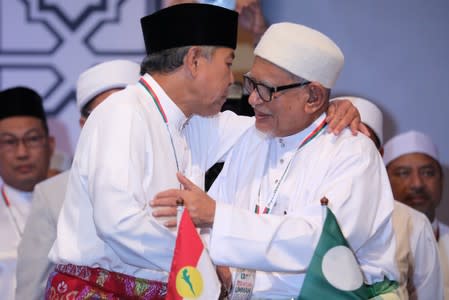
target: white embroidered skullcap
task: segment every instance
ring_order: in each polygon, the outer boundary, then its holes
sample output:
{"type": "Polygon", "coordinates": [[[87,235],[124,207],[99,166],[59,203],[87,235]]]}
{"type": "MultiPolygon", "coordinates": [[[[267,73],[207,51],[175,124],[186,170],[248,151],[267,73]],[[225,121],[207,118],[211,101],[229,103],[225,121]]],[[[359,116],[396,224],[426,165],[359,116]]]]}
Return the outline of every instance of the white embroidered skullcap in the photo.
{"type": "Polygon", "coordinates": [[[78,109],[81,110],[91,100],[98,95],[108,90],[118,88],[123,88],[129,84],[136,83],[140,77],[140,68],[139,64],[126,60],[114,60],[95,65],[82,73],[79,77],[77,82],[76,95],[78,109]]]}
{"type": "Polygon", "coordinates": [[[368,100],[363,98],[358,97],[346,96],[342,96],[340,97],[334,98],[330,101],[342,99],[346,99],[350,101],[358,110],[360,114],[361,121],[370,127],[374,132],[377,136],[381,145],[383,144],[383,115],[381,111],[375,104],[368,100]]]}
{"type": "Polygon", "coordinates": [[[305,79],[309,81],[317,81],[327,88],[332,88],[334,85],[343,66],[344,60],[343,54],[337,45],[329,38],[323,34],[315,30],[299,24],[284,22],[271,25],[261,38],[255,49],[254,54],[288,71],[297,76],[305,79]]]}
{"type": "Polygon", "coordinates": [[[397,135],[389,140],[384,146],[384,153],[383,157],[384,163],[387,166],[390,162],[403,155],[413,153],[420,153],[425,154],[429,156],[438,161],[438,150],[436,146],[433,142],[430,137],[423,133],[416,131],[408,131],[408,132],[397,135]]]}

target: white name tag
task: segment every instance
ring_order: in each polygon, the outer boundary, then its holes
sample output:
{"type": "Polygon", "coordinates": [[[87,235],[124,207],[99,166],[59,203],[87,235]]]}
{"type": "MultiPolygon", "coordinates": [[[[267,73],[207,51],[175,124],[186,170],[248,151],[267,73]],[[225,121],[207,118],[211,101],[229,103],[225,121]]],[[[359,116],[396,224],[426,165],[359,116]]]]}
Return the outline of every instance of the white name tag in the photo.
{"type": "Polygon", "coordinates": [[[238,268],[235,272],[234,282],[228,299],[233,300],[250,300],[254,286],[255,281],[256,271],[252,270],[238,268]]]}

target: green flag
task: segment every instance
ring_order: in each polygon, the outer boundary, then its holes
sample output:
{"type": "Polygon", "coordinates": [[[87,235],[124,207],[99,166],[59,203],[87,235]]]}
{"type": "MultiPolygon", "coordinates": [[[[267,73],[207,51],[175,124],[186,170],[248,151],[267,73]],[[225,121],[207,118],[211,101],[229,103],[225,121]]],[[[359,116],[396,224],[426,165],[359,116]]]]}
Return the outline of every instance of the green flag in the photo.
{"type": "Polygon", "coordinates": [[[347,241],[343,235],[335,217],[330,209],[326,206],[326,216],[321,235],[307,271],[300,293],[297,300],[324,300],[331,299],[336,300],[343,299],[347,300],[352,299],[369,299],[381,294],[393,291],[397,288],[397,283],[386,279],[382,282],[371,285],[364,284],[364,278],[356,258],[347,241]]]}

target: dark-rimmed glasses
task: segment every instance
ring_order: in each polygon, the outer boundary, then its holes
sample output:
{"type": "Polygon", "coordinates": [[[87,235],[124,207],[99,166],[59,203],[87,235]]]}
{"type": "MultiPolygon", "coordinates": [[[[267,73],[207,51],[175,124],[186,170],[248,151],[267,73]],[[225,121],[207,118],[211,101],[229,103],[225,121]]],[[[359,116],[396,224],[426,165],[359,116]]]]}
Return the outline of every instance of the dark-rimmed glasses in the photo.
{"type": "Polygon", "coordinates": [[[47,139],[47,135],[33,133],[33,134],[26,135],[20,138],[13,135],[8,134],[4,134],[4,135],[0,137],[0,150],[7,152],[15,151],[21,142],[26,148],[38,148],[43,147],[47,139]]]}
{"type": "Polygon", "coordinates": [[[311,83],[310,81],[304,81],[299,83],[295,83],[281,86],[273,87],[268,86],[262,83],[255,81],[247,75],[243,75],[243,79],[244,89],[250,94],[255,90],[256,90],[261,100],[265,102],[270,102],[273,98],[273,94],[277,92],[289,89],[302,87],[311,83]]]}

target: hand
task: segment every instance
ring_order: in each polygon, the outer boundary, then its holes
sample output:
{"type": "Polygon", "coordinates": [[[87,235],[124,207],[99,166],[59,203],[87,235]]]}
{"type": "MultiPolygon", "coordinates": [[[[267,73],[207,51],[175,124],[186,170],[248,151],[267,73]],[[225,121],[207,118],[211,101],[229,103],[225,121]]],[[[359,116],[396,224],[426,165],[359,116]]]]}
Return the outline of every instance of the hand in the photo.
{"type": "Polygon", "coordinates": [[[217,274],[219,279],[221,283],[221,288],[220,299],[224,299],[227,297],[232,286],[232,274],[229,267],[221,266],[217,266],[216,269],[217,274]]]}
{"type": "Polygon", "coordinates": [[[151,202],[151,207],[162,206],[176,206],[179,201],[181,200],[188,211],[194,224],[198,227],[211,227],[213,223],[215,212],[215,201],[206,194],[206,193],[180,173],[177,173],[178,181],[184,186],[185,190],[172,189],[158,193],[151,202]]]}
{"type": "Polygon", "coordinates": [[[243,28],[247,30],[253,34],[255,39],[254,43],[257,43],[260,38],[267,28],[268,27],[260,5],[259,0],[237,0],[236,6],[236,10],[239,14],[239,23],[243,28]]]}
{"type": "Polygon", "coordinates": [[[163,198],[154,199],[149,203],[152,208],[152,214],[158,222],[169,228],[175,228],[177,225],[177,205],[178,205],[177,201],[179,199],[168,197],[163,198]]]}
{"type": "Polygon", "coordinates": [[[361,122],[360,115],[356,107],[348,100],[344,99],[340,100],[335,100],[330,102],[327,114],[326,120],[328,124],[328,132],[332,132],[336,135],[340,134],[340,133],[345,127],[350,126],[352,132],[355,136],[359,131],[361,132],[369,137],[370,134],[366,126],[361,122]]]}

